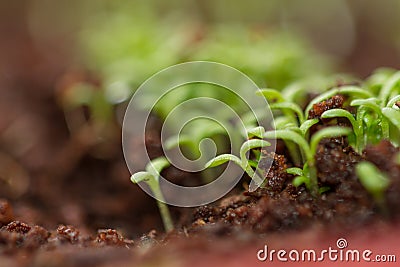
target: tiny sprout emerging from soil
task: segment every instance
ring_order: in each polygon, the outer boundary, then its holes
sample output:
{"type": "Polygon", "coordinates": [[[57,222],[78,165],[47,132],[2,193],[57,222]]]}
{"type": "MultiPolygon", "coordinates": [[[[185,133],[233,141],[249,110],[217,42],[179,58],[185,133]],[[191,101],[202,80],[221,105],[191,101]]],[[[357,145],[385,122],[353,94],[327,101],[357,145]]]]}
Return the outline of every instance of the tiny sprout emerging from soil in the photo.
{"type": "Polygon", "coordinates": [[[131,181],[134,183],[145,182],[150,188],[153,193],[155,198],[156,198],[158,207],[161,215],[165,230],[169,232],[173,230],[173,225],[170,213],[165,201],[163,194],[162,194],[159,182],[159,176],[161,171],[170,165],[169,161],[164,157],[159,157],[149,162],[146,166],[146,171],[137,172],[131,176],[131,181]]]}
{"type": "Polygon", "coordinates": [[[342,127],[327,127],[315,133],[312,137],[310,143],[307,142],[306,138],[297,132],[293,130],[288,129],[284,130],[270,131],[265,133],[264,137],[270,139],[281,139],[291,141],[297,144],[300,148],[305,158],[303,166],[303,169],[297,168],[289,168],[287,172],[298,176],[293,181],[295,186],[298,186],[304,183],[313,195],[316,196],[319,190],[318,187],[317,171],[315,161],[315,156],[319,142],[325,138],[331,138],[350,135],[351,129],[346,128],[342,127]]]}
{"type": "Polygon", "coordinates": [[[372,196],[377,203],[377,204],[382,205],[384,204],[384,192],[389,187],[390,181],[385,174],[379,171],[379,169],[369,162],[361,162],[356,165],[356,172],[359,179],[361,183],[364,187],[372,196]]]}
{"type": "Polygon", "coordinates": [[[353,132],[349,135],[349,139],[352,146],[353,147],[354,147],[356,152],[361,153],[364,146],[363,124],[363,121],[359,118],[356,120],[353,115],[349,111],[342,109],[332,109],[324,112],[321,116],[322,119],[343,117],[349,119],[347,120],[351,123],[353,130],[353,132]]]}
{"type": "MultiPolygon", "coordinates": [[[[230,154],[225,154],[219,155],[211,160],[205,164],[206,169],[207,168],[215,167],[223,164],[229,161],[231,161],[236,164],[244,170],[252,179],[256,185],[262,185],[262,179],[256,173],[251,166],[253,165],[249,159],[248,160],[247,154],[250,150],[258,148],[266,147],[271,145],[270,143],[264,140],[258,139],[252,139],[244,142],[240,149],[240,157],[230,154]]],[[[257,133],[264,131],[257,127],[259,130],[254,129],[254,133],[259,134],[257,133]]],[[[252,191],[251,187],[249,191],[252,191]]]]}

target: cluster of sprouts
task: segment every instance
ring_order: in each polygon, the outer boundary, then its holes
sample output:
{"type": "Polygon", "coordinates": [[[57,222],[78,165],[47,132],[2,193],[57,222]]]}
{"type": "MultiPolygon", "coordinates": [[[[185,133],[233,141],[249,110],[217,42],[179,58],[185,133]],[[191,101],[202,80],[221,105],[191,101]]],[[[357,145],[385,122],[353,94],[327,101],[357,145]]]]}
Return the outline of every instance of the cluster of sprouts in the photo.
{"type": "MultiPolygon", "coordinates": [[[[247,131],[247,136],[242,145],[238,156],[231,154],[220,154],[205,164],[206,168],[216,167],[230,161],[240,166],[249,177],[253,179],[257,186],[265,186],[266,182],[257,170],[257,165],[261,158],[260,150],[271,145],[268,140],[278,139],[283,140],[295,167],[287,168],[286,172],[295,176],[292,182],[295,187],[304,185],[315,198],[326,191],[325,187],[320,187],[316,163],[316,154],[319,143],[324,139],[329,138],[346,137],[350,146],[361,155],[366,146],[376,144],[383,140],[387,140],[397,147],[400,143],[400,72],[384,69],[376,72],[361,85],[342,85],[321,93],[306,104],[305,109],[295,95],[311,94],[304,88],[297,87],[295,91],[293,87],[283,90],[267,89],[259,90],[256,97],[265,97],[269,103],[275,117],[274,130],[268,131],[258,125],[250,125],[247,131]],[[342,107],[328,109],[324,111],[317,117],[310,118],[309,114],[316,104],[323,102],[337,95],[343,96],[345,100],[342,107]],[[338,119],[348,121],[342,126],[338,125],[338,119]],[[310,131],[317,123],[321,126],[316,130],[310,131]],[[253,159],[249,158],[249,151],[257,156],[253,159]]],[[[159,158],[150,162],[145,171],[137,173],[132,176],[132,182],[145,181],[150,187],[157,199],[166,230],[171,230],[173,226],[158,183],[159,172],[170,164],[165,158],[159,158]]],[[[384,193],[390,183],[386,174],[381,172],[371,162],[363,161],[356,165],[355,171],[361,183],[364,187],[380,205],[384,202],[384,193]]],[[[191,140],[190,135],[180,139],[170,139],[167,144],[169,148],[182,145],[186,145],[196,153],[195,143],[191,140]]],[[[201,137],[219,133],[218,129],[209,128],[212,133],[208,133],[204,126],[201,137]]],[[[396,161],[400,164],[400,152],[396,157],[396,161]]]]}

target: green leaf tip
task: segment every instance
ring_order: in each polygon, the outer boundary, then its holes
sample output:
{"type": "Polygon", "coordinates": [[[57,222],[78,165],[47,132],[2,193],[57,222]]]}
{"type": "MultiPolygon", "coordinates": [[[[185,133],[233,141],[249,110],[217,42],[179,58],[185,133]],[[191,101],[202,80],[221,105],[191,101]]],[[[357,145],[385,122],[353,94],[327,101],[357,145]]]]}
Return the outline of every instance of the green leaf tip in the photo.
{"type": "Polygon", "coordinates": [[[310,179],[308,177],[302,176],[298,176],[293,179],[292,183],[295,187],[299,187],[300,185],[305,184],[306,188],[309,189],[310,189],[310,179]]]}
{"type": "Polygon", "coordinates": [[[390,181],[385,174],[382,173],[376,166],[369,162],[361,162],[356,165],[356,172],[359,179],[361,183],[368,192],[378,201],[383,198],[384,191],[387,189],[390,184],[390,181]]]}
{"type": "Polygon", "coordinates": [[[386,107],[382,109],[382,114],[394,125],[400,130],[400,111],[393,108],[386,107]]]}
{"type": "Polygon", "coordinates": [[[263,138],[263,136],[265,132],[265,131],[264,127],[260,126],[255,127],[246,129],[247,135],[249,138],[254,137],[263,138]]]}
{"type": "Polygon", "coordinates": [[[303,175],[303,170],[301,168],[295,167],[291,167],[293,168],[287,168],[286,171],[289,175],[290,174],[299,176],[303,176],[304,174],[303,175]]]}
{"type": "Polygon", "coordinates": [[[207,162],[205,165],[206,168],[209,168],[219,166],[229,161],[232,161],[239,165],[241,165],[241,163],[240,159],[233,155],[229,154],[221,154],[207,162]]]}
{"type": "Polygon", "coordinates": [[[281,92],[275,89],[267,88],[265,89],[261,89],[255,93],[258,95],[264,96],[267,101],[274,102],[280,102],[284,101],[284,97],[282,96],[281,92]]]}
{"type": "Polygon", "coordinates": [[[150,181],[148,180],[155,178],[148,172],[142,171],[140,172],[134,173],[130,178],[133,183],[145,182],[150,181]]]}
{"type": "Polygon", "coordinates": [[[154,159],[147,164],[145,170],[146,168],[146,171],[158,177],[158,176],[161,172],[161,171],[169,166],[170,166],[170,162],[164,157],[159,157],[155,159],[154,159]]]}

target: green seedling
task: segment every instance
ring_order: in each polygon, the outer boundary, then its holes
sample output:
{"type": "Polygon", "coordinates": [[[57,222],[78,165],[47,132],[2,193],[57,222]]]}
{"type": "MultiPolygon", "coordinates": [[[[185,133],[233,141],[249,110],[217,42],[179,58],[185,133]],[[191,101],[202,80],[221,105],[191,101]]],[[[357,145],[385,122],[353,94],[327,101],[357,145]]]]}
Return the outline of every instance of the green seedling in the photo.
{"type": "MultiPolygon", "coordinates": [[[[392,107],[380,107],[380,100],[376,98],[370,98],[366,99],[355,99],[349,105],[357,107],[356,117],[348,111],[343,109],[332,109],[324,112],[321,116],[321,118],[334,118],[343,117],[348,119],[353,128],[353,132],[349,137],[350,143],[357,153],[361,153],[367,144],[372,143],[376,143],[383,139],[390,140],[390,127],[389,122],[391,122],[396,128],[400,130],[400,112],[392,107]]],[[[397,98],[396,96],[393,100],[389,101],[389,105],[393,101],[393,106],[397,98]]]]}
{"type": "Polygon", "coordinates": [[[258,185],[262,184],[263,179],[259,177],[259,175],[253,170],[251,161],[248,159],[247,154],[250,150],[258,148],[266,147],[271,145],[270,143],[264,140],[258,139],[252,139],[244,142],[240,149],[239,157],[231,154],[225,154],[219,155],[213,159],[206,163],[205,167],[208,168],[215,167],[223,164],[229,161],[231,161],[236,164],[244,170],[253,180],[258,185]]]}
{"type": "MultiPolygon", "coordinates": [[[[307,132],[310,127],[319,121],[316,119],[305,121],[305,117],[302,110],[300,106],[292,102],[285,102],[285,98],[282,93],[274,89],[262,89],[256,94],[261,95],[267,99],[267,101],[271,102],[270,107],[273,110],[280,110],[283,115],[275,119],[275,129],[280,130],[286,129],[296,131],[306,137],[307,132]]],[[[298,150],[296,146],[293,142],[288,140],[284,140],[285,144],[289,151],[289,153],[295,165],[300,166],[301,164],[301,157],[298,150]]]]}
{"type": "MultiPolygon", "coordinates": [[[[311,185],[309,177],[307,176],[307,172],[309,172],[308,167],[306,164],[303,168],[303,169],[297,167],[287,168],[286,171],[289,175],[290,174],[297,176],[293,179],[292,184],[297,187],[303,184],[305,184],[306,188],[309,189],[311,188],[311,185]]],[[[321,194],[322,194],[330,190],[330,187],[326,186],[323,186],[318,189],[318,193],[321,194]]]]}
{"type": "Polygon", "coordinates": [[[387,107],[386,108],[382,108],[381,113],[382,111],[382,115],[386,117],[396,128],[400,130],[400,111],[396,109],[387,107]]]}
{"type": "Polygon", "coordinates": [[[376,202],[380,205],[384,205],[384,195],[385,191],[388,187],[390,185],[390,181],[386,175],[379,171],[379,169],[369,162],[361,162],[356,165],[356,173],[361,183],[364,187],[372,196],[376,202]]]}
{"type": "Polygon", "coordinates": [[[400,71],[397,71],[388,78],[385,83],[383,83],[382,87],[379,93],[379,98],[381,102],[381,106],[383,107],[387,105],[389,99],[392,95],[393,93],[394,95],[397,88],[397,94],[399,93],[400,87],[400,71]]]}
{"type": "Polygon", "coordinates": [[[390,125],[389,126],[389,139],[395,146],[399,146],[400,142],[400,110],[393,108],[385,107],[387,108],[382,108],[382,113],[385,118],[392,124],[390,125]]]}
{"type": "MultiPolygon", "coordinates": [[[[279,117],[275,120],[275,129],[280,130],[288,130],[293,131],[301,135],[303,138],[308,139],[308,133],[310,128],[314,125],[320,121],[315,118],[304,121],[299,127],[290,122],[289,118],[283,116],[279,117]]],[[[284,140],[286,146],[292,159],[293,163],[297,166],[301,166],[304,162],[303,158],[305,157],[302,151],[299,152],[297,145],[293,142],[289,140],[284,140]]]]}
{"type": "Polygon", "coordinates": [[[303,184],[307,187],[306,188],[310,190],[311,189],[311,185],[310,178],[308,174],[309,170],[307,165],[304,165],[303,169],[297,167],[287,168],[286,171],[289,175],[290,174],[297,176],[293,179],[292,184],[297,187],[303,184]]]}
{"type": "Polygon", "coordinates": [[[389,140],[389,122],[383,114],[380,105],[380,101],[376,98],[370,98],[366,99],[354,99],[349,105],[358,107],[357,112],[357,119],[361,127],[363,122],[365,124],[364,129],[364,135],[366,139],[365,144],[368,143],[368,140],[372,140],[374,144],[375,143],[383,139],[389,140]]]}
{"type": "Polygon", "coordinates": [[[367,78],[365,82],[367,86],[366,88],[372,93],[377,96],[381,90],[383,86],[386,82],[396,71],[395,69],[387,68],[379,68],[375,70],[374,70],[372,74],[367,78]]]}
{"type": "Polygon", "coordinates": [[[161,215],[165,230],[169,232],[173,230],[173,225],[170,213],[168,207],[165,202],[165,200],[160,187],[159,180],[160,173],[163,169],[167,168],[170,164],[165,157],[160,157],[153,160],[146,165],[145,171],[137,172],[131,176],[131,181],[134,183],[145,182],[150,188],[153,193],[156,200],[157,200],[157,204],[161,215]]]}
{"type": "Polygon", "coordinates": [[[310,128],[319,122],[319,120],[315,118],[313,119],[309,119],[303,122],[300,126],[300,131],[303,137],[306,138],[308,137],[308,132],[310,128]]]}
{"type": "Polygon", "coordinates": [[[321,118],[325,119],[330,118],[338,118],[340,117],[347,118],[350,123],[351,123],[353,130],[353,131],[349,136],[350,143],[355,150],[356,152],[361,153],[364,147],[363,123],[363,121],[359,118],[357,121],[354,117],[349,111],[342,109],[332,109],[324,112],[321,116],[321,118]]]}
{"type": "Polygon", "coordinates": [[[341,127],[329,127],[321,130],[315,133],[312,137],[310,143],[300,134],[292,130],[284,130],[270,131],[265,133],[264,137],[270,139],[280,139],[292,141],[298,145],[305,156],[305,162],[302,170],[298,168],[289,170],[293,174],[300,176],[295,183],[298,185],[304,183],[314,196],[316,196],[318,192],[318,186],[317,171],[315,163],[315,156],[319,142],[325,138],[331,138],[335,137],[346,136],[350,134],[351,130],[347,128],[341,127]]]}

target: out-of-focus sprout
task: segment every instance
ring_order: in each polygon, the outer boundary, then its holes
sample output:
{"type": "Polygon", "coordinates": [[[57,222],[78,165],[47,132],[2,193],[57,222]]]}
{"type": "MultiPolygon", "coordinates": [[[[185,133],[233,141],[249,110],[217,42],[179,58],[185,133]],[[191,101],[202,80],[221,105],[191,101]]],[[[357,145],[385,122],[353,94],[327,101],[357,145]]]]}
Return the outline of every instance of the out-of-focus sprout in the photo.
{"type": "Polygon", "coordinates": [[[167,168],[170,164],[168,160],[164,157],[160,157],[155,159],[148,163],[144,171],[139,172],[135,173],[131,176],[131,181],[134,183],[145,182],[150,188],[153,193],[155,198],[156,198],[158,207],[161,215],[165,230],[168,232],[172,231],[174,227],[168,207],[165,202],[165,200],[160,187],[159,180],[160,173],[163,169],[167,168]]]}
{"type": "Polygon", "coordinates": [[[376,202],[381,206],[384,202],[384,195],[385,191],[388,187],[390,185],[390,181],[386,175],[382,173],[379,169],[369,162],[361,162],[356,165],[356,172],[359,179],[361,183],[364,187],[372,196],[376,202]]]}

